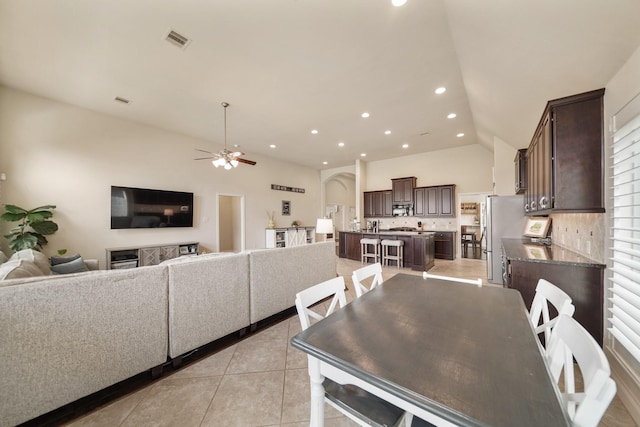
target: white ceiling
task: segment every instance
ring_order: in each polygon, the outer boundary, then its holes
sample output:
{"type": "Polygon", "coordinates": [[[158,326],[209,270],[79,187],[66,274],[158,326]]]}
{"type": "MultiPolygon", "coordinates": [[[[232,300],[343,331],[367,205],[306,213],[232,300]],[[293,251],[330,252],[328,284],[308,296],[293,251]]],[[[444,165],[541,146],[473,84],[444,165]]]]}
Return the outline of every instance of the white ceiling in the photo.
{"type": "MultiPolygon", "coordinates": [[[[0,0],[0,84],[79,106],[205,139],[204,149],[216,151],[224,147],[223,101],[229,102],[227,121],[229,145],[238,144],[249,160],[253,154],[275,157],[319,169],[350,165],[364,153],[369,161],[478,143],[492,149],[495,136],[519,149],[527,146],[547,100],[603,87],[640,44],[640,0],[410,0],[400,9],[382,0],[0,0]],[[164,40],[170,28],[192,39],[184,51],[164,40]],[[113,101],[116,96],[132,100],[128,106],[113,101]],[[439,85],[448,88],[443,96],[433,93],[439,85]],[[365,110],[372,115],[366,120],[359,116],[365,110]],[[451,112],[458,114],[454,120],[445,118],[451,112]]],[[[186,162],[199,155],[191,145],[182,151],[186,162]]]]}

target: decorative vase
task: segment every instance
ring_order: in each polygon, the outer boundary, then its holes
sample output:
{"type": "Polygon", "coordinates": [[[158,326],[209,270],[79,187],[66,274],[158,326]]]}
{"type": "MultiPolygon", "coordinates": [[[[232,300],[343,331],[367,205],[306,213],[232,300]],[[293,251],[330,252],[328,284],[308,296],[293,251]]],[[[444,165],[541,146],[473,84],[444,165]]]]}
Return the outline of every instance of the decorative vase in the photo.
{"type": "Polygon", "coordinates": [[[272,229],[275,228],[276,224],[275,226],[275,221],[272,219],[270,219],[268,224],[268,228],[272,229]]]}

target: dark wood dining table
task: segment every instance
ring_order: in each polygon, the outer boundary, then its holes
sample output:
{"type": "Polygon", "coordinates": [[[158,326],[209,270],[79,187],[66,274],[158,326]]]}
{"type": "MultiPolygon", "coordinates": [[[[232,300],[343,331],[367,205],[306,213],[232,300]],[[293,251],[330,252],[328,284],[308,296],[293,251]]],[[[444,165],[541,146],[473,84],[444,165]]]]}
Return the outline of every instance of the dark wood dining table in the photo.
{"type": "Polygon", "coordinates": [[[326,377],[343,384],[354,384],[437,426],[553,427],[570,425],[569,418],[550,375],[543,354],[543,350],[530,324],[525,306],[519,292],[512,289],[472,285],[405,274],[397,274],[379,286],[292,338],[291,345],[309,354],[309,372],[311,383],[311,426],[324,426],[324,392],[322,381],[326,377]]]}

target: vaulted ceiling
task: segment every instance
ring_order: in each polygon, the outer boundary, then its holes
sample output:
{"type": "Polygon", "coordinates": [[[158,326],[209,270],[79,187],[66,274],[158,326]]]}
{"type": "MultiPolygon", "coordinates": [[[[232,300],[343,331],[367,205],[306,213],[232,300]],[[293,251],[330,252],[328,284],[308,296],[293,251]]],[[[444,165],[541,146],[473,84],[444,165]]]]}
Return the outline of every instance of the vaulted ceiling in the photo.
{"type": "Polygon", "coordinates": [[[223,102],[228,102],[227,133],[229,146],[238,144],[247,158],[256,155],[275,157],[319,169],[351,165],[356,159],[375,160],[479,143],[492,150],[495,137],[518,148],[527,146],[547,100],[603,87],[640,44],[639,0],[410,0],[402,7],[393,7],[389,0],[11,0],[0,0],[0,85],[204,139],[204,145],[176,147],[186,162],[197,156],[194,147],[217,151],[224,146],[223,102]],[[172,29],[190,40],[184,49],[168,42],[165,38],[172,29]],[[115,100],[116,96],[132,101],[127,105],[115,100]],[[446,86],[446,92],[438,96],[434,90],[446,86]]]}

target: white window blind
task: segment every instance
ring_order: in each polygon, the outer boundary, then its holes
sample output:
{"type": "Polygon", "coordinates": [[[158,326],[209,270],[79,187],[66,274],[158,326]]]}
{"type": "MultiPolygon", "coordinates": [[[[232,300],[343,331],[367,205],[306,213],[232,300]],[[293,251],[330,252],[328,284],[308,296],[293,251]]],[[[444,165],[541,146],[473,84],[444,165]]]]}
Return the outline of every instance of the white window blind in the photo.
{"type": "Polygon", "coordinates": [[[610,301],[609,310],[610,332],[617,342],[623,346],[640,363],[640,95],[636,97],[613,117],[613,136],[611,162],[611,207],[610,211],[611,261],[611,273],[609,279],[610,301]]]}

